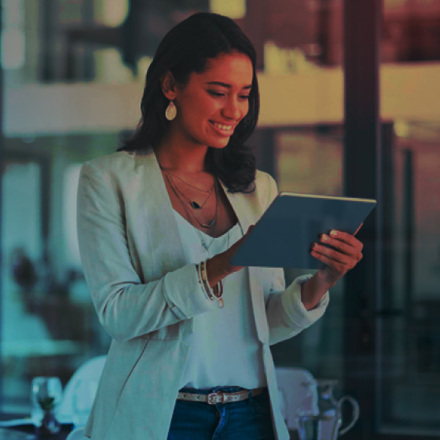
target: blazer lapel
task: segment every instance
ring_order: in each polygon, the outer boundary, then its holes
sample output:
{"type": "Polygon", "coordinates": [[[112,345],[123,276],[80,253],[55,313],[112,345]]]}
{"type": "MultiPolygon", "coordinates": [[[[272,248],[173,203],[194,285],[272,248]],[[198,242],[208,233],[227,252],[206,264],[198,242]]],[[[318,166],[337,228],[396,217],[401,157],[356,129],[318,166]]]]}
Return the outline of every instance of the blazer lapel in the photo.
{"type": "MultiPolygon", "coordinates": [[[[134,156],[134,175],[136,192],[141,195],[136,202],[137,229],[136,233],[138,238],[136,242],[138,247],[145,257],[141,259],[142,271],[146,279],[156,279],[169,272],[188,264],[182,242],[177,223],[160,168],[153,151],[137,152],[134,156]]],[[[192,332],[192,320],[185,321],[158,331],[165,339],[167,335],[173,338],[179,334],[181,338],[192,332]]]]}
{"type": "Polygon", "coordinates": [[[173,210],[161,172],[153,150],[146,152],[138,152],[135,156],[135,172],[139,179],[139,183],[145,187],[142,191],[141,210],[139,214],[142,216],[145,227],[150,229],[148,237],[150,243],[150,247],[155,255],[152,255],[155,265],[160,265],[159,269],[162,274],[187,264],[182,242],[173,210]]]}
{"type": "Polygon", "coordinates": [[[230,193],[225,185],[220,180],[220,183],[226,196],[230,203],[237,217],[239,223],[244,234],[246,233],[248,229],[252,224],[252,212],[248,208],[248,204],[243,202],[245,197],[243,193],[230,193]]]}
{"type": "MultiPolygon", "coordinates": [[[[253,310],[258,337],[261,342],[268,343],[269,337],[269,330],[266,316],[264,294],[260,280],[261,272],[259,268],[255,267],[248,267],[249,281],[253,310]]],[[[242,193],[229,193],[227,189],[222,182],[222,186],[227,197],[237,217],[243,232],[245,234],[250,226],[255,223],[255,211],[251,207],[250,203],[245,200],[246,195],[242,193]]]]}

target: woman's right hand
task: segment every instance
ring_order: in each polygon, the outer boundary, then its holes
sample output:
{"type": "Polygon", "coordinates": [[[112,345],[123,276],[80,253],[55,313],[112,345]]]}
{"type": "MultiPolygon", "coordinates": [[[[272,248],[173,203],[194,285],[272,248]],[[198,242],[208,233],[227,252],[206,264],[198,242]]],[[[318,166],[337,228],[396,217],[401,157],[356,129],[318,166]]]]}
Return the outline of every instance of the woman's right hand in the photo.
{"type": "Polygon", "coordinates": [[[254,226],[255,225],[251,225],[248,229],[246,233],[242,238],[235,243],[225,251],[221,253],[214,256],[207,261],[207,270],[208,280],[211,287],[213,287],[220,281],[227,276],[244,268],[244,266],[235,266],[230,264],[230,261],[244,241],[254,226]]]}

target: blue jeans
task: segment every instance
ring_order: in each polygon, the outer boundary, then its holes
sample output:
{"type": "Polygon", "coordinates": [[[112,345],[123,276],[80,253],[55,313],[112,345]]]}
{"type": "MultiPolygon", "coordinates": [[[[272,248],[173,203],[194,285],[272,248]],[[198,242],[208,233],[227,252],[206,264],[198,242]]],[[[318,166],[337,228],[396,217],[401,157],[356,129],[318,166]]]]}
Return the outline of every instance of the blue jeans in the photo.
{"type": "MultiPolygon", "coordinates": [[[[268,392],[266,391],[261,394],[240,402],[211,405],[203,403],[177,400],[171,423],[168,440],[275,440],[272,424],[271,410],[268,392]]],[[[197,393],[207,394],[220,390],[226,392],[235,392],[243,389],[239,387],[217,387],[209,390],[197,390],[197,393]]],[[[185,388],[180,391],[195,391],[194,389],[185,388]]]]}

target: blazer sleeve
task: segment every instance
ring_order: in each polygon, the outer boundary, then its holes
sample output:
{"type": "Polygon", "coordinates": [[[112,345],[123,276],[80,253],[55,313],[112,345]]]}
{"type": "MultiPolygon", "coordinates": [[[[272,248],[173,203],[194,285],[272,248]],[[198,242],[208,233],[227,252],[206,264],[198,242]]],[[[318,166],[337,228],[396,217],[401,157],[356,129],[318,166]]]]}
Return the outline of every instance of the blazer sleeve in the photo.
{"type": "MultiPolygon", "coordinates": [[[[270,271],[271,275],[271,282],[268,294],[266,297],[266,312],[269,328],[269,343],[272,345],[295,336],[321,318],[327,308],[329,301],[329,292],[326,292],[318,305],[313,310],[307,310],[303,304],[301,298],[301,285],[313,276],[311,274],[302,276],[295,279],[287,288],[285,287],[284,272],[282,269],[265,269],[270,271]]],[[[278,193],[277,185],[273,178],[268,175],[269,197],[268,204],[271,203],[278,193]]]]}
{"type": "Polygon", "coordinates": [[[202,313],[216,308],[216,304],[208,299],[199,281],[195,265],[191,264],[169,272],[159,278],[142,283],[130,259],[125,231],[125,222],[122,207],[124,202],[113,179],[90,162],[83,165],[80,176],[77,203],[77,226],[80,254],[85,276],[99,320],[105,329],[114,339],[123,341],[138,337],[202,313]]]}

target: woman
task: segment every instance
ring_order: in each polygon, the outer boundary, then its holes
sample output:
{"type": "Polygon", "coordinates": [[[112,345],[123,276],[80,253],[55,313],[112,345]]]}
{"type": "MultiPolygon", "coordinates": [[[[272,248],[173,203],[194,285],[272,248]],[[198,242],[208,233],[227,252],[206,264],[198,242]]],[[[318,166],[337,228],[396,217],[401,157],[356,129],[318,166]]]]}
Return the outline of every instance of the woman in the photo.
{"type": "Polygon", "coordinates": [[[269,345],[294,336],[323,315],[328,302],[328,289],[360,260],[362,244],[352,236],[336,231],[320,238],[335,249],[315,243],[311,253],[326,266],[314,275],[299,278],[285,289],[282,269],[246,268],[232,266],[229,262],[249,227],[255,223],[277,194],[276,184],[269,175],[256,171],[254,156],[244,144],[256,125],[259,105],[254,48],[242,31],[228,17],[200,12],[180,23],[164,37],[148,70],[141,106],[142,120],[132,139],[117,153],[88,162],[82,168],[78,197],[78,232],[84,271],[100,321],[113,339],[86,432],[93,440],[132,439],[288,439],[288,433],[280,413],[274,370],[269,345]]]}

